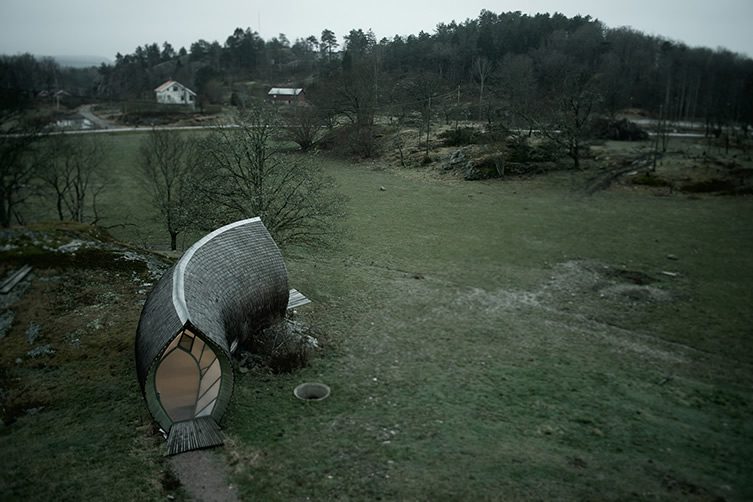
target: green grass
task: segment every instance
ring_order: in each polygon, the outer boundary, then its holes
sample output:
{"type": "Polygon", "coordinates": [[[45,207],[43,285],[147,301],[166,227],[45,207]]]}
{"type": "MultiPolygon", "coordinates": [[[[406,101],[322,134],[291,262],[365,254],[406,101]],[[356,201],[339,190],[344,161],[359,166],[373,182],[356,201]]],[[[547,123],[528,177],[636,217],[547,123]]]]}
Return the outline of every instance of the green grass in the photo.
{"type": "MultiPolygon", "coordinates": [[[[106,164],[109,187],[102,198],[101,211],[104,226],[125,225],[112,227],[111,232],[117,238],[147,246],[162,246],[169,245],[169,235],[165,229],[158,212],[152,207],[150,196],[141,178],[138,166],[138,150],[146,133],[131,133],[127,134],[110,134],[102,137],[103,146],[107,154],[106,164]]],[[[179,242],[185,244],[180,238],[179,242]]]]}
{"type": "MultiPolygon", "coordinates": [[[[136,244],[165,250],[169,245],[170,239],[158,212],[151,204],[150,196],[139,170],[139,149],[146,132],[132,132],[131,133],[101,134],[92,137],[100,141],[104,152],[104,157],[102,170],[106,187],[97,199],[97,211],[100,217],[99,225],[106,227],[115,238],[136,244]]],[[[35,199],[25,210],[30,221],[51,220],[55,218],[54,198],[35,199]]],[[[200,236],[195,233],[187,233],[178,238],[179,247],[186,248],[200,236]]],[[[88,205],[86,211],[86,221],[94,218],[91,209],[88,205]]],[[[200,136],[205,132],[190,132],[190,136],[200,136]]]]}
{"type": "MultiPolygon", "coordinates": [[[[231,440],[224,450],[232,465],[232,478],[245,498],[257,500],[340,499],[711,499],[744,500],[752,498],[753,428],[751,421],[753,293],[753,201],[746,197],[663,197],[617,189],[582,197],[583,174],[552,174],[544,178],[470,183],[322,159],[350,200],[346,239],[330,250],[286,250],[291,285],[314,300],[298,314],[320,332],[321,349],[309,367],[294,375],[238,374],[232,404],[222,425],[231,440]],[[316,403],[300,403],[291,392],[302,381],[323,381],[333,388],[330,399],[316,403]],[[625,279],[639,272],[652,280],[638,286],[625,279]]],[[[123,482],[135,486],[146,478],[128,467],[142,448],[157,470],[146,479],[159,480],[159,466],[145,429],[127,425],[145,415],[132,371],[115,372],[120,386],[108,387],[119,403],[108,416],[106,388],[93,407],[76,390],[62,416],[74,424],[72,408],[84,406],[94,438],[109,437],[101,423],[114,416],[122,436],[114,457],[124,466],[123,482]]],[[[139,225],[112,229],[117,237],[138,242],[165,238],[140,193],[133,165],[140,134],[106,136],[115,188],[101,206],[108,225],[128,220],[139,225]]],[[[36,460],[42,451],[65,452],[69,446],[55,439],[50,418],[23,417],[0,436],[19,458],[14,474],[28,461],[41,476],[53,464],[36,460]]],[[[117,330],[119,340],[131,341],[139,306],[122,306],[128,317],[117,330]]],[[[81,449],[71,470],[62,466],[52,479],[64,478],[101,453],[81,449]]],[[[50,494],[56,491],[16,479],[13,494],[50,494]]],[[[98,360],[118,359],[121,369],[133,364],[130,355],[104,351],[98,360]]],[[[104,468],[76,482],[105,477],[104,468]]]]}
{"type": "Polygon", "coordinates": [[[246,496],[276,499],[311,498],[458,499],[536,498],[597,499],[711,497],[742,499],[750,497],[751,407],[751,281],[753,273],[753,207],[749,199],[713,198],[694,200],[609,192],[585,199],[562,187],[573,183],[567,176],[528,182],[446,183],[417,180],[342,164],[332,164],[331,171],[351,198],[350,235],[336,250],[287,258],[292,283],[315,301],[301,314],[324,332],[322,356],[299,375],[263,378],[247,375],[240,378],[226,428],[242,447],[259,454],[258,460],[236,476],[246,496]],[[671,296],[666,302],[600,297],[597,284],[583,283],[584,262],[643,272],[657,279],[651,286],[671,296]],[[295,383],[319,379],[333,388],[330,400],[302,405],[291,396],[295,383]],[[682,274],[671,279],[662,270],[682,274]]]}

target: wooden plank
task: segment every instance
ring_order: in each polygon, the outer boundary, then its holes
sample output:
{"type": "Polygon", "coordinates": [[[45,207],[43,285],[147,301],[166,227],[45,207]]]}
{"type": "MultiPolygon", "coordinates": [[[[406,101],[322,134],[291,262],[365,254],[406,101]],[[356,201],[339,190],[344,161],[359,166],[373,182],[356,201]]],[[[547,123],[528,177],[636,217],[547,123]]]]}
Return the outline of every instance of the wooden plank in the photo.
{"type": "Polygon", "coordinates": [[[212,417],[201,417],[192,420],[174,423],[167,438],[168,455],[173,455],[188,451],[222,445],[224,442],[224,438],[218,425],[212,417]]]}
{"type": "Polygon", "coordinates": [[[28,265],[25,265],[18,270],[11,274],[9,278],[4,281],[0,287],[0,294],[6,294],[10,292],[32,269],[32,267],[28,265]]]}
{"type": "Polygon", "coordinates": [[[307,304],[312,302],[301,293],[295,289],[291,289],[289,292],[289,299],[287,309],[296,308],[307,304]]]}

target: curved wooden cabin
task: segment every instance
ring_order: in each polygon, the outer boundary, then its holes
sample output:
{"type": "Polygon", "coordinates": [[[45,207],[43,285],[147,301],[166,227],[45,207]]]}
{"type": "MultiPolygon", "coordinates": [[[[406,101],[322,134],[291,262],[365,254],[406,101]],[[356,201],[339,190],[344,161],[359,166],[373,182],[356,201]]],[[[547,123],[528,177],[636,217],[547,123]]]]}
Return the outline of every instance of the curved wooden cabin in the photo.
{"type": "Polygon", "coordinates": [[[222,436],[217,425],[228,405],[233,389],[233,372],[230,355],[247,336],[284,318],[289,298],[287,271],[278,248],[259,217],[233,223],[211,232],[186,251],[180,260],[163,275],[149,295],[142,310],[136,338],[137,374],[146,403],[153,417],[168,434],[168,450],[170,454],[221,444],[222,436]]]}

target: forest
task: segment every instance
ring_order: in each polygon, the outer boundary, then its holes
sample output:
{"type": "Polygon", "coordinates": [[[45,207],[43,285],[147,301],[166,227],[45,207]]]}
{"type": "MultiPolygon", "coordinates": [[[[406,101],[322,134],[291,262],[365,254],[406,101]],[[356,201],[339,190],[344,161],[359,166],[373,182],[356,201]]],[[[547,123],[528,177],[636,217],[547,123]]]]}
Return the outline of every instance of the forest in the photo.
{"type": "Polygon", "coordinates": [[[746,128],[753,120],[753,60],[725,49],[698,48],[626,28],[611,28],[588,16],[567,17],[561,14],[495,13],[484,9],[476,19],[437,25],[435,32],[378,39],[372,32],[354,28],[340,41],[331,30],[291,41],[283,34],[266,41],[249,28],[237,28],[224,42],[200,40],[176,50],[169,42],[144,44],[129,54],[116,54],[114,64],[85,69],[62,68],[51,59],[37,59],[28,54],[0,57],[0,90],[3,109],[28,103],[41,91],[63,89],[73,96],[99,100],[152,100],[153,89],[170,77],[196,90],[201,104],[239,104],[249,97],[264,95],[270,86],[305,87],[308,99],[324,114],[345,114],[361,126],[372,123],[375,113],[399,116],[415,111],[453,119],[474,118],[505,126],[550,124],[558,113],[571,112],[575,103],[583,110],[611,115],[625,109],[636,109],[655,117],[676,121],[697,120],[717,129],[735,124],[746,128]]]}

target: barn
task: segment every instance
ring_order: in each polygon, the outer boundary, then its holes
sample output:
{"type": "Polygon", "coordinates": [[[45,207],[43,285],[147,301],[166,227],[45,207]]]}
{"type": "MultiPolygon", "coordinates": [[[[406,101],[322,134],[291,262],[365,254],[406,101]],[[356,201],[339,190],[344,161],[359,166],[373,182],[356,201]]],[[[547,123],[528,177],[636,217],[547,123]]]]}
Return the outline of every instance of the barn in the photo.
{"type": "Polygon", "coordinates": [[[195,108],[196,93],[187,87],[174,80],[168,80],[155,89],[156,101],[161,104],[178,104],[190,106],[191,108],[195,108]]]}
{"type": "Polygon", "coordinates": [[[296,104],[303,103],[305,95],[303,88],[293,88],[273,87],[268,92],[268,97],[273,103],[292,104],[296,104]]]}
{"type": "Polygon", "coordinates": [[[137,375],[146,404],[153,417],[167,435],[169,454],[222,444],[223,439],[219,424],[231,398],[234,378],[231,358],[234,351],[249,335],[284,319],[287,308],[309,302],[299,292],[288,289],[287,271],[278,247],[259,218],[251,218],[221,227],[196,242],[157,282],[144,304],[137,330],[135,349],[137,375]]]}

